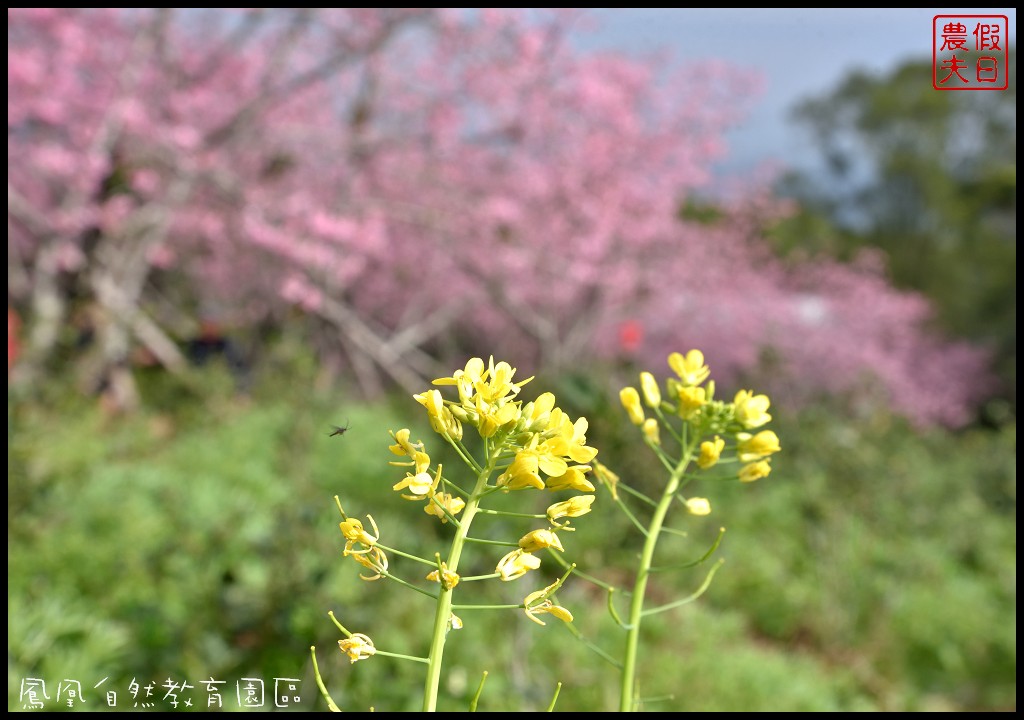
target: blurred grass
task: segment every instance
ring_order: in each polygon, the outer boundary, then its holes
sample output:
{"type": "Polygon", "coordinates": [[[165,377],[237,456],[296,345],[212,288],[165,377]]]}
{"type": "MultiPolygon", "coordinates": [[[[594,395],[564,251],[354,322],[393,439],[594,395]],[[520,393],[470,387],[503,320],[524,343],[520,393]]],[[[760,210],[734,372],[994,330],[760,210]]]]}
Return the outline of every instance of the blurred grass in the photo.
{"type": "MultiPolygon", "coordinates": [[[[9,398],[9,709],[20,709],[18,690],[23,678],[80,679],[92,711],[103,702],[93,685],[104,677],[126,707],[130,680],[188,679],[199,707],[205,704],[204,678],[228,680],[225,705],[234,706],[233,682],[240,677],[300,677],[304,709],[324,709],[310,672],[309,647],[316,644],[320,666],[334,698],[345,710],[419,710],[424,667],[380,657],[352,666],[336,649],[338,634],[325,614],[333,609],[350,630],[371,634],[380,649],[425,655],[432,609],[428,599],[382,582],[362,583],[354,563],[342,561],[335,493],[351,516],[373,515],[388,545],[411,548],[425,535],[440,549],[447,529],[390,490],[402,471],[388,466],[388,430],[408,426],[441,457],[418,404],[405,396],[366,406],[348,390],[319,388],[313,366],[294,358],[258,383],[251,397],[237,397],[223,369],[204,370],[199,393],[158,374],[143,381],[147,410],[128,418],[109,418],[58,381],[33,403],[9,398]],[[328,437],[331,423],[352,426],[343,437],[328,437]]],[[[714,504],[710,518],[683,518],[691,540],[666,544],[666,556],[699,557],[722,525],[728,528],[719,555],[728,560],[707,593],[694,604],[646,620],[640,673],[646,711],[1013,710],[1016,703],[1015,425],[989,430],[919,433],[884,413],[851,420],[836,406],[822,405],[776,420],[783,447],[770,477],[752,485],[721,482],[699,488],[714,504]]],[[[553,619],[541,628],[519,614],[463,611],[466,628],[449,639],[440,708],[465,710],[484,670],[489,671],[479,710],[544,710],[560,680],[559,711],[605,711],[617,707],[617,673],[553,619]]],[[[657,484],[653,466],[617,407],[598,392],[560,380],[551,387],[592,421],[589,436],[605,463],[640,486],[657,484]]],[[[625,587],[639,540],[609,502],[599,502],[565,539],[566,555],[608,582],[625,587]]],[[[583,635],[615,656],[624,636],[607,615],[604,592],[575,579],[559,594],[583,635]]],[[[537,574],[514,583],[473,583],[457,601],[515,602],[557,577],[556,563],[547,562],[537,574]]],[[[651,587],[652,604],[684,596],[701,584],[703,569],[677,575],[660,573],[651,587]]],[[[493,571],[494,549],[474,548],[464,570],[493,571]]],[[[415,580],[421,568],[397,557],[391,570],[415,580]]],[[[539,493],[529,499],[542,509],[552,497],[539,493]]]]}

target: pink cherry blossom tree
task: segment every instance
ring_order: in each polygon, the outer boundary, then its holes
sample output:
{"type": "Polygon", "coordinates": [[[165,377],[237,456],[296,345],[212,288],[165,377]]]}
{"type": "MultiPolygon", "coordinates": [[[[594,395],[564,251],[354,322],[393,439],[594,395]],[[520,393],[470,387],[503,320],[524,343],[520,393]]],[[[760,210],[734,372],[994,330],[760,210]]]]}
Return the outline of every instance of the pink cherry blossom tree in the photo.
{"type": "Polygon", "coordinates": [[[9,290],[31,329],[24,368],[40,368],[79,309],[86,306],[96,341],[83,369],[87,378],[131,375],[123,360],[139,344],[172,371],[184,364],[176,344],[211,307],[235,324],[282,323],[298,308],[309,319],[310,341],[351,368],[368,393],[391,381],[413,392],[470,354],[491,354],[552,371],[628,352],[649,365],[673,350],[704,349],[723,377],[755,367],[770,347],[779,358],[777,385],[807,392],[850,388],[854,378],[870,375],[897,406],[924,421],[962,421],[982,368],[980,354],[946,346],[923,330],[927,309],[918,298],[892,291],[877,269],[819,262],[794,269],[772,258],[760,236],[767,218],[780,211],[760,184],[721,204],[722,218],[711,224],[682,220],[679,209],[688,198],[712,191],[711,163],[724,152],[723,133],[756,93],[756,77],[715,62],[674,69],[668,59],[579,52],[570,41],[585,17],[573,11],[427,10],[183,10],[9,9],[9,290]],[[946,386],[941,401],[921,401],[933,383],[946,386]],[[618,340],[624,323],[637,334],[625,349],[618,340]]]}
{"type": "MultiPolygon", "coordinates": [[[[9,292],[29,309],[32,330],[25,369],[36,369],[52,354],[76,300],[95,336],[94,353],[84,362],[90,386],[103,379],[124,390],[123,403],[133,402],[126,360],[131,345],[138,342],[172,371],[184,363],[172,338],[187,333],[201,306],[219,305],[249,321],[275,304],[280,273],[255,247],[248,223],[249,203],[261,200],[289,172],[302,172],[288,152],[330,134],[322,125],[336,119],[337,99],[326,91],[329,79],[375,55],[399,32],[428,15],[418,10],[266,11],[9,9],[9,292]],[[187,300],[163,304],[153,280],[157,269],[178,275],[187,300]]],[[[320,181],[307,177],[305,203],[313,203],[320,181]]],[[[275,205],[295,204],[294,198],[280,197],[275,205]]],[[[337,153],[336,141],[320,152],[337,153]]]]}

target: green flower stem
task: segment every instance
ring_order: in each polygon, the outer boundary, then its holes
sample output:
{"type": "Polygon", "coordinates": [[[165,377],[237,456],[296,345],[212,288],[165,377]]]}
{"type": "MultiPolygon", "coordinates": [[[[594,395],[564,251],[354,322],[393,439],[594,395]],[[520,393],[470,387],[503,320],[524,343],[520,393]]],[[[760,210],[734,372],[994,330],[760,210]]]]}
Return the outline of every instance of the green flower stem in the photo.
{"type": "Polygon", "coordinates": [[[426,664],[430,661],[428,658],[403,654],[387,652],[387,651],[376,650],[374,654],[376,656],[384,656],[418,662],[426,664]]]}
{"type": "MultiPolygon", "coordinates": [[[[427,658],[387,652],[386,651],[376,650],[374,654],[425,663],[429,662],[427,658]]],[[[351,637],[353,633],[343,626],[337,619],[333,612],[329,610],[328,614],[330,618],[339,630],[347,637],[351,637]]],[[[330,698],[325,688],[319,678],[319,673],[316,666],[315,647],[310,647],[313,654],[314,669],[317,673],[318,683],[323,693],[329,704],[333,702],[330,698]]]]}
{"type": "Polygon", "coordinates": [[[481,680],[476,692],[470,703],[469,711],[474,713],[477,709],[478,702],[488,675],[488,671],[484,670],[482,674],[481,680]]]}
{"type": "Polygon", "coordinates": [[[508,604],[498,605],[459,605],[453,604],[451,609],[460,611],[471,610],[494,610],[517,609],[524,609],[524,604],[512,605],[508,604]]]}
{"type": "Polygon", "coordinates": [[[665,695],[645,697],[642,701],[645,705],[650,705],[655,703],[671,701],[677,697],[673,694],[667,694],[665,695]]]}
{"type": "Polygon", "coordinates": [[[564,568],[571,570],[573,574],[593,584],[606,590],[616,590],[613,586],[593,576],[578,570],[558,553],[552,552],[548,554],[564,568]]]}
{"type": "Polygon", "coordinates": [[[428,501],[429,503],[438,507],[443,513],[453,524],[456,528],[461,522],[449,511],[445,505],[432,496],[428,501]]]}
{"type": "Polygon", "coordinates": [[[483,470],[465,447],[461,441],[454,440],[453,438],[446,434],[443,436],[456,451],[466,464],[474,470],[478,475],[484,472],[483,470]]]}
{"type": "Polygon", "coordinates": [[[459,496],[464,499],[468,497],[469,493],[453,482],[442,476],[441,482],[445,490],[452,491],[459,496]]]}
{"type": "Polygon", "coordinates": [[[486,486],[484,490],[480,494],[481,499],[492,494],[499,492],[508,492],[505,488],[497,486],[486,486]]]}
{"type": "Polygon", "coordinates": [[[725,528],[720,528],[718,536],[706,553],[698,559],[691,562],[676,565],[651,567],[650,572],[660,572],[672,570],[691,568],[701,564],[713,555],[719,547],[725,532],[725,528]]]}
{"type": "Polygon", "coordinates": [[[618,485],[621,489],[646,503],[654,508],[657,504],[654,500],[648,497],[644,494],[625,483],[620,481],[618,485]]]}
{"type": "Polygon", "coordinates": [[[432,567],[436,567],[436,563],[432,560],[430,560],[406,553],[378,542],[373,544],[386,552],[401,556],[432,567]]]}
{"type": "Polygon", "coordinates": [[[573,623],[563,623],[564,627],[579,641],[609,664],[617,669],[621,669],[622,666],[620,662],[595,643],[586,638],[573,623]]]}
{"type": "Polygon", "coordinates": [[[621,499],[616,497],[615,501],[624,513],[643,536],[648,536],[648,529],[643,526],[643,525],[629,509],[621,499]]]}
{"type": "Polygon", "coordinates": [[[683,475],[692,457],[693,447],[684,446],[686,450],[679,464],[673,471],[651,518],[650,524],[645,533],[645,540],[631,600],[622,674],[622,680],[619,711],[624,712],[632,712],[636,706],[635,691],[639,637],[645,594],[655,550],[667,512],[679,487],[683,475]]]}
{"type": "Polygon", "coordinates": [[[347,629],[339,622],[333,612],[334,611],[329,611],[328,614],[333,623],[337,626],[340,631],[348,638],[352,636],[352,632],[347,629]]]}
{"type": "Polygon", "coordinates": [[[342,712],[333,700],[326,688],[321,676],[318,666],[316,655],[315,646],[311,646],[312,663],[316,682],[321,692],[327,703],[329,710],[333,712],[342,712]]]}
{"type": "Polygon", "coordinates": [[[410,589],[420,593],[432,599],[437,599],[437,595],[420,587],[402,579],[386,571],[381,573],[382,577],[392,580],[410,589]]]}
{"type": "Polygon", "coordinates": [[[685,446],[683,433],[683,429],[676,430],[678,418],[677,414],[673,412],[672,417],[676,420],[670,421],[663,411],[661,405],[654,409],[662,426],[667,429],[672,438],[676,440],[682,448],[685,446]]]}
{"type": "Polygon", "coordinates": [[[479,538],[467,537],[465,541],[481,544],[495,545],[509,547],[519,547],[518,542],[490,540],[479,538]]]}
{"type": "Polygon", "coordinates": [[[559,694],[562,687],[562,683],[558,682],[552,699],[550,704],[547,709],[548,712],[553,712],[559,694]]]}
{"type": "Polygon", "coordinates": [[[609,587],[607,593],[607,605],[609,613],[614,621],[621,627],[628,630],[629,629],[621,620],[616,609],[614,601],[614,594],[615,588],[609,587]]]}
{"type": "Polygon", "coordinates": [[[672,472],[675,466],[675,462],[673,460],[663,449],[660,444],[654,443],[646,439],[646,443],[650,449],[654,452],[663,466],[670,472],[672,472]]]}
{"type": "MultiPolygon", "coordinates": [[[[428,669],[424,695],[423,711],[436,712],[437,699],[444,647],[452,608],[452,589],[442,587],[438,596],[431,643],[429,653],[428,669]]],[[[457,572],[458,564],[474,518],[478,511],[480,501],[486,490],[488,479],[492,471],[495,460],[491,457],[486,468],[479,472],[474,490],[468,499],[462,515],[461,524],[457,527],[446,564],[450,572],[457,572]]]]}
{"type": "Polygon", "coordinates": [[[535,519],[544,519],[548,516],[544,514],[528,513],[519,513],[499,510],[487,509],[479,509],[478,512],[483,514],[498,515],[510,517],[517,517],[535,519]]]}
{"type": "Polygon", "coordinates": [[[652,615],[656,614],[685,605],[699,598],[708,588],[716,572],[725,563],[724,559],[720,559],[709,571],[704,581],[701,585],[694,593],[687,597],[658,607],[646,610],[641,613],[644,616],[652,615]]]}

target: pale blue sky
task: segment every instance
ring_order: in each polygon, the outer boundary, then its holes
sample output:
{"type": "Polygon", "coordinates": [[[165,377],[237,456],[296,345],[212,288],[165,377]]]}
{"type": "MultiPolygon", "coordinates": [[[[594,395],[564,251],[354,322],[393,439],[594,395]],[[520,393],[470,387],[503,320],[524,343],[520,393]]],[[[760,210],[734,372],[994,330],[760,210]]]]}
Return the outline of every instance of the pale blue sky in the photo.
{"type": "MultiPolygon", "coordinates": [[[[597,31],[584,33],[579,41],[585,48],[618,49],[634,55],[664,49],[676,60],[718,58],[764,73],[766,88],[744,125],[729,132],[730,157],[719,165],[724,174],[738,173],[765,159],[805,166],[815,157],[806,134],[789,118],[789,110],[800,99],[821,95],[836,87],[845,74],[855,69],[884,75],[908,59],[932,57],[932,22],[934,15],[969,14],[1007,15],[1010,45],[1016,42],[1016,8],[775,9],[671,9],[635,8],[593,10],[602,25],[597,31]]],[[[921,80],[930,84],[930,76],[921,80]]]]}

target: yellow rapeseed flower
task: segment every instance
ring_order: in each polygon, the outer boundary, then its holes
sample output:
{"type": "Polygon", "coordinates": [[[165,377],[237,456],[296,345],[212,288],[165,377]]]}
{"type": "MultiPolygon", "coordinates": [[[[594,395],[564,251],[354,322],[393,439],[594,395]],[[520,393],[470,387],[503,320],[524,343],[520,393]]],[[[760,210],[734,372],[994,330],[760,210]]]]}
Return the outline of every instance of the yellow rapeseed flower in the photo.
{"type": "Polygon", "coordinates": [[[769,460],[761,460],[744,466],[739,473],[739,479],[743,482],[752,482],[769,475],[771,471],[769,460]]]}
{"type": "Polygon", "coordinates": [[[448,570],[446,563],[442,562],[440,572],[436,569],[426,575],[426,579],[432,581],[441,583],[444,588],[449,589],[455,588],[460,580],[460,576],[456,573],[448,570]]]}
{"type": "Polygon", "coordinates": [[[448,522],[448,514],[455,516],[465,508],[465,501],[461,498],[448,493],[441,493],[436,493],[430,497],[430,501],[425,505],[424,510],[427,514],[433,515],[439,518],[443,524],[448,522]],[[445,508],[449,514],[444,513],[445,508]]]}
{"type": "Polygon", "coordinates": [[[436,419],[442,415],[444,408],[443,395],[437,390],[428,390],[424,392],[412,395],[414,399],[426,408],[429,418],[436,419]]]}
{"type": "Polygon", "coordinates": [[[725,446],[725,441],[716,435],[713,441],[705,441],[700,444],[700,454],[697,460],[698,466],[703,469],[707,469],[715,465],[718,461],[725,446]]]}
{"type": "Polygon", "coordinates": [[[409,441],[411,432],[407,427],[396,431],[389,432],[396,441],[396,445],[390,445],[389,450],[396,455],[412,457],[416,451],[423,451],[423,443],[421,442],[414,444],[409,441]]]}
{"type": "Polygon", "coordinates": [[[539,568],[541,564],[541,560],[535,556],[521,549],[517,549],[505,555],[499,562],[495,570],[499,574],[502,581],[509,581],[517,579],[525,574],[529,571],[539,568]]]}
{"type": "Polygon", "coordinates": [[[338,641],[340,649],[347,655],[352,663],[368,658],[376,653],[373,642],[367,635],[360,633],[354,633],[349,637],[338,641]]]}
{"type": "Polygon", "coordinates": [[[456,370],[453,376],[433,380],[433,385],[456,385],[460,396],[460,402],[465,405],[469,402],[475,390],[475,384],[482,381],[486,368],[481,358],[471,358],[466,364],[465,368],[461,370],[456,370]]]}
{"type": "Polygon", "coordinates": [[[532,401],[523,406],[520,416],[524,419],[523,428],[529,432],[541,432],[548,428],[552,412],[555,406],[556,399],[553,393],[545,392],[532,401]]]}
{"type": "Polygon", "coordinates": [[[525,453],[519,453],[510,465],[496,480],[496,485],[507,491],[517,490],[532,487],[536,489],[544,489],[545,485],[538,473],[539,465],[536,455],[525,453]]]}
{"type": "Polygon", "coordinates": [[[477,395],[474,404],[478,419],[478,430],[480,435],[486,438],[491,437],[502,427],[507,424],[518,420],[521,413],[520,407],[517,403],[509,401],[501,401],[492,402],[488,401],[481,395],[477,395]]]}
{"type": "Polygon", "coordinates": [[[481,358],[471,358],[463,370],[458,370],[450,377],[435,379],[433,385],[457,385],[461,403],[466,406],[474,395],[480,395],[486,403],[493,403],[502,399],[509,395],[517,395],[521,387],[534,378],[531,378],[512,384],[511,379],[516,370],[505,362],[499,362],[496,366],[492,356],[486,368],[481,358]]]}
{"type": "Polygon", "coordinates": [[[588,463],[598,454],[598,450],[593,447],[586,445],[586,435],[589,425],[588,420],[584,417],[579,417],[574,423],[569,421],[568,417],[560,411],[557,415],[552,413],[552,426],[556,417],[559,419],[558,434],[567,444],[563,454],[576,463],[588,463]]]}
{"type": "Polygon", "coordinates": [[[529,554],[545,548],[553,548],[561,551],[565,551],[555,532],[547,529],[538,529],[531,532],[522,537],[519,541],[519,547],[529,554]]]}
{"type": "Polygon", "coordinates": [[[517,383],[512,383],[511,378],[517,371],[506,362],[502,361],[494,365],[492,356],[489,361],[487,374],[485,374],[486,382],[481,381],[476,384],[476,392],[489,402],[495,402],[501,400],[510,395],[517,395],[521,387],[533,379],[532,377],[517,383]]]}
{"type": "Polygon", "coordinates": [[[553,504],[547,508],[546,514],[549,521],[553,524],[557,524],[556,521],[564,517],[578,517],[591,512],[591,506],[597,497],[593,495],[583,495],[573,497],[568,500],[553,504]]]}
{"type": "Polygon", "coordinates": [[[557,587],[557,582],[542,590],[531,593],[524,599],[524,611],[529,619],[541,625],[546,625],[535,615],[548,613],[565,622],[573,622],[573,616],[566,608],[556,605],[547,596],[557,587]]]}
{"type": "Polygon", "coordinates": [[[461,424],[444,404],[440,391],[436,390],[429,390],[423,393],[414,394],[413,398],[427,409],[429,421],[433,430],[439,434],[457,440],[462,438],[462,429],[461,424]]]}
{"type": "Polygon", "coordinates": [[[595,488],[591,482],[587,479],[584,473],[592,469],[590,466],[573,466],[567,468],[564,473],[556,477],[550,477],[545,480],[545,485],[548,490],[555,491],[569,489],[576,490],[582,492],[594,492],[595,488]]]}
{"type": "Polygon", "coordinates": [[[565,458],[569,451],[569,444],[564,436],[554,436],[539,443],[539,436],[535,434],[526,447],[522,448],[517,454],[516,459],[535,458],[539,470],[550,476],[559,476],[565,473],[568,466],[565,458]]]}
{"type": "Polygon", "coordinates": [[[754,428],[762,426],[771,420],[771,416],[767,411],[770,405],[770,399],[765,395],[754,395],[752,391],[746,390],[739,390],[736,395],[734,400],[735,414],[736,420],[746,428],[754,428]]]}
{"type": "Polygon", "coordinates": [[[698,415],[701,409],[706,403],[706,393],[705,389],[701,387],[681,386],[678,391],[678,412],[681,418],[685,420],[692,420],[698,415]]]}
{"type": "Polygon", "coordinates": [[[747,463],[766,457],[781,450],[779,439],[772,430],[763,430],[754,435],[747,433],[738,433],[736,437],[738,442],[737,451],[740,462],[747,463]]]}
{"type": "Polygon", "coordinates": [[[388,570],[388,560],[386,554],[378,547],[374,547],[358,552],[348,553],[356,562],[375,573],[369,576],[360,574],[360,578],[367,581],[373,581],[381,579],[388,570]]]}
{"type": "Polygon", "coordinates": [[[372,535],[365,531],[360,520],[353,518],[348,518],[339,524],[341,530],[347,542],[344,553],[347,555],[351,553],[355,544],[358,543],[368,547],[373,546],[377,541],[379,537],[379,530],[376,525],[371,516],[367,515],[376,535],[372,535]]]}
{"type": "Polygon", "coordinates": [[[408,461],[389,461],[389,465],[401,467],[413,467],[414,469],[409,473],[415,475],[428,472],[431,462],[429,455],[421,449],[415,449],[407,456],[412,459],[408,461]]]}
{"type": "Polygon", "coordinates": [[[402,497],[411,500],[424,500],[433,494],[436,489],[441,477],[442,466],[439,463],[435,475],[432,479],[428,472],[420,472],[415,475],[408,474],[406,478],[393,486],[393,490],[397,491],[408,490],[409,494],[403,494],[402,497]]]}
{"type": "Polygon", "coordinates": [[[677,352],[670,354],[668,358],[668,363],[670,367],[678,376],[683,385],[690,386],[697,386],[704,382],[710,375],[710,368],[706,365],[703,353],[699,350],[692,349],[685,356],[677,352]]]}

